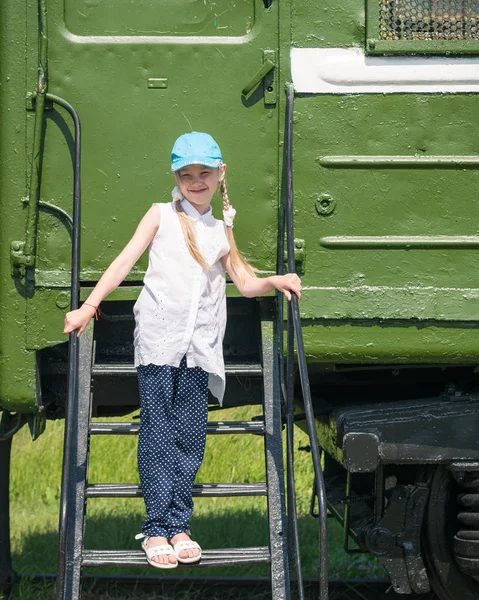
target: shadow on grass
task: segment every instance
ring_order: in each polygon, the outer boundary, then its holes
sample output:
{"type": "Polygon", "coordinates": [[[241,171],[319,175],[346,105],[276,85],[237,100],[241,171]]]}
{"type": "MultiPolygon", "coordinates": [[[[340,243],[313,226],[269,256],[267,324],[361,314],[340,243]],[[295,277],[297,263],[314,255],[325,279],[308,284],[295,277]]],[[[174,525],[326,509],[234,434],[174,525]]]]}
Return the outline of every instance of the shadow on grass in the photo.
{"type": "MultiPolygon", "coordinates": [[[[204,549],[256,546],[268,546],[267,518],[258,511],[236,511],[196,516],[192,520],[192,536],[197,539],[204,549]]],[[[97,515],[87,518],[85,537],[85,547],[89,549],[140,549],[140,543],[133,538],[141,531],[143,514],[134,512],[131,516],[110,514],[103,516],[97,515]]],[[[58,537],[56,532],[48,532],[24,534],[20,541],[21,547],[13,556],[14,568],[21,573],[54,573],[56,569],[56,561],[58,537]]],[[[139,574],[143,571],[151,575],[153,569],[148,566],[144,569],[130,568],[89,569],[89,573],[139,574]]],[[[197,575],[204,574],[219,574],[232,575],[240,572],[237,568],[223,569],[197,569],[182,570],[182,574],[192,571],[197,575]]],[[[241,575],[256,576],[267,575],[268,569],[258,565],[241,569],[241,575]]]]}
{"type": "MultiPolygon", "coordinates": [[[[253,546],[268,546],[268,531],[266,514],[259,510],[219,510],[215,513],[200,514],[192,519],[192,536],[206,549],[233,548],[253,546]]],[[[116,515],[112,512],[102,515],[93,515],[87,519],[85,546],[90,549],[139,549],[139,542],[133,538],[141,529],[143,514],[135,511],[130,515],[116,515]]],[[[156,576],[164,580],[169,577],[200,577],[205,576],[228,577],[269,577],[269,565],[252,565],[239,567],[215,568],[195,568],[164,571],[150,567],[140,568],[133,567],[90,569],[84,571],[90,575],[156,576]]],[[[40,532],[22,536],[21,551],[14,554],[14,567],[20,574],[56,573],[57,532],[40,532]]],[[[384,572],[365,555],[355,559],[357,568],[351,571],[348,566],[353,563],[351,558],[341,552],[342,531],[337,524],[331,523],[329,535],[330,578],[382,577],[384,572]]],[[[318,521],[309,516],[300,516],[299,521],[303,573],[305,577],[316,578],[318,573],[318,521]]],[[[53,586],[34,587],[33,596],[28,593],[28,579],[18,585],[12,600],[50,600],[53,596],[53,586]]],[[[84,596],[84,600],[114,598],[120,600],[139,596],[131,596],[120,589],[95,596],[94,584],[88,582],[84,596]]],[[[158,595],[142,596],[141,598],[163,598],[158,595]]],[[[193,589],[187,598],[194,598],[193,589]]]]}

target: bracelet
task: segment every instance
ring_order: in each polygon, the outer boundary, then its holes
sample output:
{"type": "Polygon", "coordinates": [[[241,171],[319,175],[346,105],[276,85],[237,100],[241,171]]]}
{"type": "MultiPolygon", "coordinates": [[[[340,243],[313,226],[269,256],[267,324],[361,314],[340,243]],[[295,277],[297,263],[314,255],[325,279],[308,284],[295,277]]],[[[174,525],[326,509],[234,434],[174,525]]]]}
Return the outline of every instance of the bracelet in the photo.
{"type": "Polygon", "coordinates": [[[100,315],[100,311],[99,307],[89,303],[85,302],[83,302],[83,305],[87,305],[92,307],[95,309],[94,316],[95,314],[95,319],[98,320],[100,315]]]}

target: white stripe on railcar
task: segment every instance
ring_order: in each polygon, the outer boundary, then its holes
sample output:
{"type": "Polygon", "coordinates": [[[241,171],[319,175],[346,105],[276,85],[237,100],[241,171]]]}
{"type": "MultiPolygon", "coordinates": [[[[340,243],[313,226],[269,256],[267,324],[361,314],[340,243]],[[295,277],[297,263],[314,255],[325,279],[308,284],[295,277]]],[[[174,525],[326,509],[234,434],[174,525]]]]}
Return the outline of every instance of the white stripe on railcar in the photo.
{"type": "Polygon", "coordinates": [[[400,56],[376,57],[366,56],[360,48],[292,48],[291,53],[291,66],[293,83],[296,93],[335,94],[398,93],[444,93],[479,92],[479,57],[410,57],[400,56]]]}

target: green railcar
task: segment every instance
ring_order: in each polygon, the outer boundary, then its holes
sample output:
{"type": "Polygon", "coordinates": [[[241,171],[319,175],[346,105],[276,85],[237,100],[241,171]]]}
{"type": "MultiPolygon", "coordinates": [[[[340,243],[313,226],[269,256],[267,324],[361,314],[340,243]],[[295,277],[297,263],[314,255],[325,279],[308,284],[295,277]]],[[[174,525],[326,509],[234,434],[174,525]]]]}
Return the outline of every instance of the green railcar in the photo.
{"type": "MultiPolygon", "coordinates": [[[[397,591],[426,591],[430,582],[441,600],[471,600],[478,596],[479,556],[479,406],[477,366],[479,362],[479,287],[477,283],[479,236],[479,2],[475,0],[326,0],[322,3],[269,0],[204,1],[158,0],[133,4],[128,0],[39,0],[33,3],[4,0],[1,11],[0,296],[0,402],[3,439],[7,440],[26,420],[37,438],[48,419],[64,416],[68,348],[62,322],[71,302],[72,166],[73,128],[69,115],[51,100],[53,94],[70,102],[82,121],[81,294],[83,299],[132,234],[137,222],[153,202],[168,201],[172,180],[168,167],[171,144],[183,131],[208,131],[218,140],[228,165],[228,192],[238,214],[234,229],[239,247],[259,273],[276,273],[279,207],[284,188],[285,83],[292,82],[296,90],[293,121],[295,258],[303,283],[301,315],[320,446],[324,449],[330,506],[363,551],[375,553],[383,562],[397,591]],[[344,513],[344,498],[357,498],[344,513]]],[[[131,354],[131,324],[126,317],[138,295],[147,263],[145,256],[103,306],[107,319],[99,331],[98,348],[107,362],[131,354]]],[[[255,301],[243,299],[228,285],[230,325],[225,348],[227,358],[255,355],[259,331],[255,301]]],[[[117,414],[130,409],[134,386],[119,383],[112,400],[97,401],[95,414],[117,414]]],[[[245,390],[231,386],[230,403],[238,403],[245,390]]],[[[112,384],[97,383],[99,399],[112,384]]],[[[252,387],[249,402],[261,393],[252,387]]]]}

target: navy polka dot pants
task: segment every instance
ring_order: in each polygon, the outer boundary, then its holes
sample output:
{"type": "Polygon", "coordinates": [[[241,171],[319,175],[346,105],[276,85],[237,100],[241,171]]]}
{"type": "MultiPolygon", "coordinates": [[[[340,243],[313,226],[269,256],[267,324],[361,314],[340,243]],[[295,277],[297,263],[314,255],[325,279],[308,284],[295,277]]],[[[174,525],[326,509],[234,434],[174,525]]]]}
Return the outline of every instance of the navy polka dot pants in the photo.
{"type": "Polygon", "coordinates": [[[142,532],[149,536],[163,536],[170,539],[176,534],[189,531],[189,521],[193,511],[192,488],[196,474],[203,459],[206,435],[208,396],[208,374],[199,367],[187,368],[185,356],[179,367],[148,365],[142,365],[137,368],[141,402],[140,427],[138,446],[138,467],[147,513],[142,532]]]}

